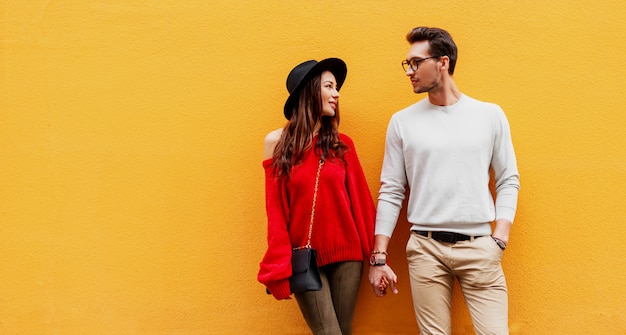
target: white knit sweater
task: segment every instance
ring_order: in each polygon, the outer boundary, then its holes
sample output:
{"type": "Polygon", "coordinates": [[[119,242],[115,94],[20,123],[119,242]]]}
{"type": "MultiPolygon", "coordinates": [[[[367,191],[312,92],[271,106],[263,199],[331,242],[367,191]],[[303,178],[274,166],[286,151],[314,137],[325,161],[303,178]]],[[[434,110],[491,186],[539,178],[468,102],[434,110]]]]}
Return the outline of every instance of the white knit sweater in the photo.
{"type": "Polygon", "coordinates": [[[491,221],[502,218],[512,221],[515,216],[519,186],[519,175],[508,122],[504,113],[498,105],[487,103],[463,95],[453,106],[437,106],[424,99],[394,114],[388,125],[378,202],[375,234],[382,234],[390,237],[395,229],[407,186],[410,190],[407,205],[408,220],[412,225],[411,230],[449,231],[470,235],[491,235],[491,221]],[[489,189],[490,167],[495,171],[496,199],[495,205],[489,189]]]}

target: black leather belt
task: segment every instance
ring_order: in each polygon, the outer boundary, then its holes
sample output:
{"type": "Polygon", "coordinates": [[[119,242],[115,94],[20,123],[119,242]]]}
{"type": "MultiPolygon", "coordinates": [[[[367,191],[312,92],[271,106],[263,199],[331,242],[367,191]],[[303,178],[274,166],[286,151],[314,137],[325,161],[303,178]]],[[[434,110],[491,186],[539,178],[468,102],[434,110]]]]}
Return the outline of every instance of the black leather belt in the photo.
{"type": "Polygon", "coordinates": [[[426,231],[412,231],[415,233],[422,236],[429,237],[441,242],[451,243],[453,244],[457,242],[470,240],[473,238],[478,238],[483,236],[471,236],[458,233],[450,232],[430,231],[432,232],[426,231]],[[430,232],[430,237],[429,235],[430,232]]]}

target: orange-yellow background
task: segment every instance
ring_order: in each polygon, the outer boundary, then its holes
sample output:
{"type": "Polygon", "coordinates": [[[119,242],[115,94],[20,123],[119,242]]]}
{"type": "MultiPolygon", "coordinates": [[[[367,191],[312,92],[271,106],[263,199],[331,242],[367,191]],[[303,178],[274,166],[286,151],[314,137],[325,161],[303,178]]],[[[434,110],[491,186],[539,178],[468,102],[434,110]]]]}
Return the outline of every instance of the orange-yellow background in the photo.
{"type": "MultiPolygon", "coordinates": [[[[281,109],[286,95],[284,83],[288,71],[301,60],[343,57],[350,71],[342,93],[343,131],[354,137],[372,194],[376,198],[387,121],[393,112],[423,97],[414,95],[399,65],[407,50],[404,34],[415,25],[442,26],[453,34],[461,51],[455,80],[463,92],[480,99],[500,103],[509,117],[522,178],[518,214],[504,262],[510,288],[510,326],[512,334],[626,334],[626,210],[625,62],[626,4],[623,0],[507,1],[339,1],[5,0],[0,3],[0,334],[307,334],[295,301],[274,301],[256,281],[257,266],[266,248],[261,141],[266,133],[284,125],[281,109]]],[[[393,240],[391,260],[400,275],[400,295],[377,300],[363,283],[355,323],[355,334],[416,334],[403,253],[408,226],[402,218],[393,240]]],[[[458,295],[454,305],[454,334],[471,334],[471,324],[462,299],[458,295]]]]}

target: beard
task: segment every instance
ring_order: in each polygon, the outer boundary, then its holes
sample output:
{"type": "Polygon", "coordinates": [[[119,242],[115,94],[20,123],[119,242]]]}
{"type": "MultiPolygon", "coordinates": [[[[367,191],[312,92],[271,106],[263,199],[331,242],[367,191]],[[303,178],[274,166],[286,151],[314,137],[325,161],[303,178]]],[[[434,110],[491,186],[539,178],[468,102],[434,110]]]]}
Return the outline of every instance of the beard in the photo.
{"type": "Polygon", "coordinates": [[[439,87],[439,82],[438,78],[436,78],[427,85],[421,85],[414,87],[414,92],[418,94],[421,93],[429,93],[435,90],[439,87]]]}
{"type": "Polygon", "coordinates": [[[439,72],[441,67],[437,67],[425,72],[422,76],[431,77],[432,79],[428,83],[421,84],[421,79],[417,86],[414,87],[414,92],[418,94],[421,93],[432,93],[436,91],[440,88],[441,84],[441,78],[439,72]]]}

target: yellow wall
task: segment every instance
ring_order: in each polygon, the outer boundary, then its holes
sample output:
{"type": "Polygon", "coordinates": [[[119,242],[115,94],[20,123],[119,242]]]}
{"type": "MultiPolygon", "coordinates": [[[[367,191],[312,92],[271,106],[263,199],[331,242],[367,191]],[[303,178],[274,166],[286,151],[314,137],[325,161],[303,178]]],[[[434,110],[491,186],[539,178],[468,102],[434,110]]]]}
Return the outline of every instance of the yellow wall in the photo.
{"type": "MultiPolygon", "coordinates": [[[[294,300],[275,302],[255,279],[266,245],[261,141],[266,133],[283,125],[282,106],[286,96],[284,81],[289,70],[300,61],[334,56],[344,58],[350,71],[342,93],[343,131],[354,137],[374,198],[377,192],[386,123],[394,112],[422,97],[413,94],[400,66],[408,48],[403,35],[416,24],[446,27],[454,36],[461,51],[455,80],[462,91],[476,98],[500,103],[510,120],[523,181],[517,218],[504,262],[510,290],[510,325],[512,334],[626,334],[626,228],[626,141],[625,130],[626,4],[623,0],[589,1],[336,1],[7,0],[0,2],[0,334],[307,334],[294,300]]],[[[391,259],[400,275],[400,295],[377,300],[364,283],[356,316],[355,334],[416,334],[403,253],[408,226],[402,219],[394,236],[391,259]]],[[[471,323],[461,298],[455,300],[455,334],[471,334],[471,323]]]]}

